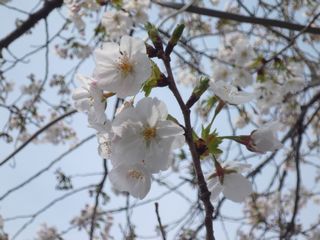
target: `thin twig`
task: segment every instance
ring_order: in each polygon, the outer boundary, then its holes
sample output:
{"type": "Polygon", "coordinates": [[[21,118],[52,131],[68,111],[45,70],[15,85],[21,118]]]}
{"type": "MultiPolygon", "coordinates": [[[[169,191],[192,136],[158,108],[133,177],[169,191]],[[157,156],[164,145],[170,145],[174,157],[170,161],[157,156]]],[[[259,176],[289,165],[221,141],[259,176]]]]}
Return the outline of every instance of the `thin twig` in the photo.
{"type": "Polygon", "coordinates": [[[97,191],[95,199],[95,203],[91,220],[90,233],[90,240],[92,240],[94,237],[94,232],[96,224],[95,223],[97,213],[97,209],[99,204],[99,199],[103,189],[108,174],[107,159],[103,159],[103,163],[104,173],[103,177],[100,183],[97,187],[97,191]]]}
{"type": "Polygon", "coordinates": [[[0,162],[0,166],[2,166],[3,165],[18,153],[25,147],[30,143],[39,135],[46,130],[58,122],[69,116],[70,116],[76,113],[78,111],[76,110],[72,110],[68,112],[53,120],[41,128],[30,137],[21,145],[10,154],[5,159],[0,162]]]}
{"type": "Polygon", "coordinates": [[[161,222],[161,220],[159,212],[159,206],[158,202],[155,202],[155,211],[157,216],[157,220],[159,224],[159,227],[162,237],[163,240],[166,240],[166,236],[164,228],[161,222]]]}

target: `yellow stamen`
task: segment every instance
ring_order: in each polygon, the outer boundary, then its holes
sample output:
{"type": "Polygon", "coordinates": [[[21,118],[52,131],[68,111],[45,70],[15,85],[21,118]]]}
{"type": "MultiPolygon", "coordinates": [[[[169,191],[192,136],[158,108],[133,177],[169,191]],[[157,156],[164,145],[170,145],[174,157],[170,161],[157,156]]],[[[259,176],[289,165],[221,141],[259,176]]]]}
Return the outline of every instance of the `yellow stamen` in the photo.
{"type": "Polygon", "coordinates": [[[147,141],[152,140],[150,139],[155,138],[156,134],[156,130],[157,129],[153,128],[147,127],[149,128],[145,128],[143,132],[144,139],[147,141]]]}
{"type": "Polygon", "coordinates": [[[136,180],[140,180],[144,179],[144,175],[139,171],[131,169],[131,170],[128,171],[127,176],[131,178],[138,179],[136,180]]]}
{"type": "Polygon", "coordinates": [[[118,68],[121,72],[123,74],[126,76],[130,73],[132,73],[134,69],[133,70],[134,65],[130,61],[128,56],[125,52],[120,58],[118,64],[118,68]]]}

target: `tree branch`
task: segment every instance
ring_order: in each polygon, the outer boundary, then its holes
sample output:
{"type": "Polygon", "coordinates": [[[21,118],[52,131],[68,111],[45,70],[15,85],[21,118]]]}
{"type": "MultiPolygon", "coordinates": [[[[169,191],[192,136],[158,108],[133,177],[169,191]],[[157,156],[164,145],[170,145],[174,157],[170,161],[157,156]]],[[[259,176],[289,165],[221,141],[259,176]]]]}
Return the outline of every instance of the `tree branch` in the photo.
{"type": "Polygon", "coordinates": [[[200,197],[204,205],[205,209],[205,224],[207,233],[206,240],[215,240],[212,221],[212,217],[214,209],[210,201],[210,194],[202,171],[199,154],[197,152],[193,139],[192,133],[192,129],[190,117],[190,110],[185,104],[179,92],[175,83],[174,78],[172,71],[170,62],[170,58],[163,53],[161,57],[166,69],[168,75],[169,83],[169,88],[175,97],[181,109],[184,118],[185,124],[185,137],[191,153],[194,167],[198,182],[198,185],[200,193],[200,197]]]}
{"type": "Polygon", "coordinates": [[[64,114],[50,122],[46,125],[41,128],[36,132],[27,140],[21,145],[16,149],[8,156],[3,160],[0,162],[0,166],[1,166],[11,159],[13,157],[37,137],[39,135],[46,130],[56,123],[71,115],[72,115],[78,111],[76,110],[72,110],[64,114]]]}
{"type": "Polygon", "coordinates": [[[2,50],[2,49],[7,48],[12,43],[25,33],[35,26],[37,22],[48,17],[48,16],[53,10],[62,6],[63,2],[63,0],[45,0],[42,8],[36,12],[30,15],[28,19],[25,21],[12,32],[9,34],[4,38],[0,40],[0,54],[2,50]]]}
{"type": "Polygon", "coordinates": [[[166,240],[166,237],[163,225],[162,225],[160,216],[159,211],[159,206],[158,202],[155,202],[155,211],[157,216],[157,220],[159,224],[159,227],[162,237],[163,240],[166,240]]]}
{"type": "MultiPolygon", "coordinates": [[[[320,28],[311,27],[311,26],[307,27],[303,25],[273,19],[269,19],[257,17],[247,16],[221,11],[205,8],[193,6],[189,6],[185,11],[206,16],[219,18],[224,19],[231,20],[243,23],[247,23],[261,25],[267,27],[277,27],[297,31],[304,31],[305,33],[309,33],[316,34],[320,35],[320,28]]],[[[152,2],[161,6],[170,8],[175,9],[180,9],[184,7],[184,4],[175,3],[167,2],[161,2],[157,0],[152,0],[152,2]]]]}

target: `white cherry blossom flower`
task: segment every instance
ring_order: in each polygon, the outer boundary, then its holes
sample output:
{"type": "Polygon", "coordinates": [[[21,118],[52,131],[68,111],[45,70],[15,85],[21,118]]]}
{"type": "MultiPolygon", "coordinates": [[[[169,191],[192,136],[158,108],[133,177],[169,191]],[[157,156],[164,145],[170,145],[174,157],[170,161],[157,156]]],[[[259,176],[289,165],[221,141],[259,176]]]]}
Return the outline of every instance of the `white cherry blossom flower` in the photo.
{"type": "Polygon", "coordinates": [[[151,173],[143,164],[139,163],[130,163],[130,158],[128,163],[124,163],[119,165],[111,170],[109,174],[109,178],[115,188],[120,191],[124,191],[129,192],[132,196],[136,198],[143,199],[147,194],[150,190],[151,186],[151,173]]]}
{"type": "Polygon", "coordinates": [[[285,94],[290,93],[294,94],[303,89],[306,85],[306,83],[303,78],[295,77],[294,78],[288,79],[285,83],[283,87],[284,93],[285,94]]]}
{"type": "Polygon", "coordinates": [[[197,76],[188,69],[186,68],[184,68],[180,70],[178,74],[178,82],[187,87],[195,87],[199,79],[197,76]]]}
{"type": "Polygon", "coordinates": [[[230,162],[223,167],[223,178],[220,178],[217,173],[214,173],[209,176],[207,182],[209,191],[211,192],[211,201],[216,201],[221,192],[222,192],[225,197],[230,200],[236,202],[243,202],[247,196],[252,193],[252,186],[249,180],[244,177],[241,173],[246,171],[251,168],[249,164],[245,164],[234,162],[230,162]],[[219,179],[224,179],[221,183],[219,179]]]}
{"type": "Polygon", "coordinates": [[[75,108],[79,111],[83,112],[88,113],[89,124],[93,126],[97,124],[103,124],[107,121],[105,114],[106,102],[103,96],[103,91],[97,87],[97,81],[91,78],[78,75],[77,78],[81,85],[81,86],[73,91],[72,96],[74,102],[75,108]]]}
{"type": "Polygon", "coordinates": [[[103,15],[101,24],[105,27],[107,35],[112,39],[116,39],[124,35],[128,34],[133,24],[131,18],[130,20],[129,14],[122,11],[108,11],[103,15]]]}
{"type": "Polygon", "coordinates": [[[271,107],[275,106],[281,103],[284,97],[284,91],[282,87],[278,84],[274,83],[270,78],[266,82],[260,83],[255,84],[255,92],[257,95],[257,104],[258,108],[262,114],[265,114],[269,112],[270,108],[271,107]]]}
{"type": "Polygon", "coordinates": [[[219,80],[221,81],[211,81],[210,84],[211,88],[216,96],[220,98],[221,100],[230,104],[241,104],[246,103],[252,100],[256,97],[256,95],[252,93],[247,93],[242,91],[238,91],[236,87],[235,87],[229,83],[219,80]]]}
{"type": "Polygon", "coordinates": [[[274,151],[282,147],[284,145],[277,139],[276,132],[281,128],[281,124],[277,122],[270,122],[253,131],[250,136],[250,140],[247,146],[248,149],[255,152],[264,153],[268,151],[274,151]]]}
{"type": "Polygon", "coordinates": [[[213,66],[213,76],[212,76],[215,81],[219,81],[221,80],[226,81],[230,81],[232,77],[232,72],[230,68],[225,64],[220,63],[216,62],[213,66]]]}
{"type": "Polygon", "coordinates": [[[139,39],[128,36],[122,36],[120,43],[120,47],[118,44],[110,42],[104,44],[102,49],[96,50],[96,68],[94,72],[94,77],[98,80],[97,84],[101,89],[113,92],[120,98],[136,95],[139,91],[143,82],[149,78],[151,74],[151,63],[146,53],[145,43],[139,39]]]}
{"type": "Polygon", "coordinates": [[[168,115],[166,107],[164,103],[155,98],[144,98],[138,102],[136,108],[127,108],[117,115],[112,125],[116,136],[112,143],[112,155],[111,159],[114,167],[127,162],[142,163],[153,173],[165,170],[170,166],[171,156],[171,151],[175,148],[180,147],[182,142],[184,132],[182,128],[172,121],[166,120],[168,115]]]}
{"type": "Polygon", "coordinates": [[[244,66],[254,58],[254,52],[251,46],[247,40],[243,38],[239,38],[241,39],[237,39],[236,43],[233,49],[233,54],[235,61],[236,64],[242,66],[244,66]]]}
{"type": "MultiPolygon", "coordinates": [[[[81,211],[80,215],[73,218],[70,223],[71,223],[71,225],[78,227],[79,231],[81,229],[86,229],[91,226],[92,220],[92,216],[94,212],[94,208],[96,208],[92,205],[93,206],[86,205],[84,209],[82,210],[81,211]]],[[[97,207],[96,209],[96,213],[95,224],[97,224],[102,221],[104,221],[103,214],[103,213],[100,207],[97,207]]]]}

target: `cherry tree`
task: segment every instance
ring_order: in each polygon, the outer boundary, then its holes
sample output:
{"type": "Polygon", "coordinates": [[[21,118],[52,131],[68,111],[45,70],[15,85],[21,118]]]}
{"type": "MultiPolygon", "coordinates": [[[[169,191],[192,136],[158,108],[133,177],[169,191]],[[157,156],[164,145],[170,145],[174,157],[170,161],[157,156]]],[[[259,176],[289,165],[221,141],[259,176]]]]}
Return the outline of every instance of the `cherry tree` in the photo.
{"type": "Polygon", "coordinates": [[[319,155],[320,115],[320,4],[316,1],[226,1],[94,0],[56,0],[32,1],[22,4],[15,0],[0,0],[0,12],[7,16],[8,25],[0,36],[0,103],[1,123],[0,136],[1,146],[0,239],[125,239],[320,239],[319,187],[320,173],[319,155]],[[76,160],[68,164],[68,158],[76,160]]]}

